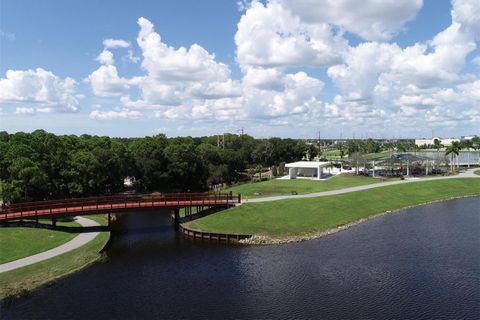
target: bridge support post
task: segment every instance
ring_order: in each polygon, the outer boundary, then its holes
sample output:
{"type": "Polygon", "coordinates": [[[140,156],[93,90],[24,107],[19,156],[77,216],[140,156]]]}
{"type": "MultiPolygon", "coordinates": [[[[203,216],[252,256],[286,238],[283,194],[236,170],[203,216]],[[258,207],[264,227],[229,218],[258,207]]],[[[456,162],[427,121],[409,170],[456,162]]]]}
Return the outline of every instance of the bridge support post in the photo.
{"type": "Polygon", "coordinates": [[[56,227],[57,221],[57,220],[54,216],[52,219],[52,226],[55,227],[56,227]]]}
{"type": "Polygon", "coordinates": [[[179,209],[174,209],[174,227],[177,232],[179,229],[179,209]]]}
{"type": "Polygon", "coordinates": [[[111,213],[108,213],[108,228],[112,227],[111,226],[112,218],[111,217],[111,213]]]}

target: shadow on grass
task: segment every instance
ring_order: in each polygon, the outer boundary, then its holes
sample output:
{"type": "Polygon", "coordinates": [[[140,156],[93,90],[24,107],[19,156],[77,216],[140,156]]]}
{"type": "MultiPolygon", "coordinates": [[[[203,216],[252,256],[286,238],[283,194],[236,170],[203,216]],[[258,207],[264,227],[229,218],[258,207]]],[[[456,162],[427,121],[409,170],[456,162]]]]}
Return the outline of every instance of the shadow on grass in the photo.
{"type": "MultiPolygon", "coordinates": [[[[70,233],[85,233],[96,232],[109,231],[109,226],[93,226],[89,227],[75,226],[54,226],[50,223],[39,222],[31,221],[16,221],[12,222],[8,222],[0,224],[1,228],[16,227],[36,228],[40,228],[58,231],[70,233]]],[[[72,219],[68,221],[73,221],[72,219]]]]}

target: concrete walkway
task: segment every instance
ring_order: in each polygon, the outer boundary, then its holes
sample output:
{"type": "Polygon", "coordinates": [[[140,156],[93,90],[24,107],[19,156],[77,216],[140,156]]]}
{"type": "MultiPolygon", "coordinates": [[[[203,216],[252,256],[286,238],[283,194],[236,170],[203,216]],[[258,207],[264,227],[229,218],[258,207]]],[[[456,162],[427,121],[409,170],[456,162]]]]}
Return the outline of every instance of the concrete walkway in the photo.
{"type": "MultiPolygon", "coordinates": [[[[49,259],[80,247],[86,244],[95,238],[100,232],[87,232],[85,233],[81,233],[77,236],[71,240],[57,247],[50,250],[27,257],[6,263],[0,265],[0,273],[9,271],[26,266],[49,259]]],[[[81,226],[86,227],[93,227],[100,226],[98,223],[90,219],[85,218],[81,217],[75,217],[76,222],[78,222],[81,226]]]]}
{"type": "Polygon", "coordinates": [[[274,196],[261,198],[251,199],[246,199],[242,200],[242,204],[246,203],[250,203],[267,202],[288,199],[294,199],[309,198],[329,196],[334,195],[347,193],[381,187],[393,185],[426,181],[449,179],[460,178],[480,178],[480,176],[473,173],[479,168],[475,168],[473,169],[469,169],[456,175],[451,176],[447,176],[426,178],[411,178],[403,180],[394,181],[377,183],[347,188],[321,192],[311,193],[300,195],[294,195],[274,196]]]}

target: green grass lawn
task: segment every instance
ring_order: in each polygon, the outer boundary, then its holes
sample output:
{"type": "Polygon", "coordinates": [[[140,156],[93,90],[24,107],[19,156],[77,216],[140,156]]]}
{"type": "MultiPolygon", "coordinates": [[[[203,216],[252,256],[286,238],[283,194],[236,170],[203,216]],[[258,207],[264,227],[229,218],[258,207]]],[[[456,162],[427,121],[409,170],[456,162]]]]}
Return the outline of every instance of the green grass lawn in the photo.
{"type": "MultiPolygon", "coordinates": [[[[48,250],[56,247],[74,238],[78,234],[42,228],[20,227],[0,227],[0,264],[1,264],[15,260],[48,250]]],[[[56,226],[80,226],[79,224],[73,221],[65,222],[59,220],[56,226]]],[[[51,220],[39,220],[40,223],[50,224],[51,220]]]]}
{"type": "Polygon", "coordinates": [[[474,171],[475,174],[480,176],[480,170],[475,170],[477,171],[474,171]]]}
{"type": "Polygon", "coordinates": [[[292,191],[296,191],[298,194],[302,194],[340,189],[350,187],[375,183],[386,181],[379,178],[375,178],[362,176],[358,176],[350,174],[342,174],[323,181],[310,180],[304,179],[282,180],[276,179],[253,183],[248,183],[234,186],[225,190],[227,192],[231,191],[235,194],[241,193],[242,198],[250,198],[271,196],[292,194],[292,191]],[[255,195],[255,193],[259,193],[261,195],[255,195]]]}
{"type": "Polygon", "coordinates": [[[185,226],[198,230],[214,232],[267,235],[275,237],[284,237],[296,235],[302,235],[320,232],[390,210],[398,209],[431,201],[466,195],[480,195],[480,179],[467,179],[454,179],[418,182],[372,189],[327,197],[292,199],[269,202],[244,204],[238,207],[220,212],[194,221],[188,222],[185,226]]]}
{"type": "MultiPolygon", "coordinates": [[[[23,295],[36,288],[49,283],[57,279],[79,270],[99,259],[103,256],[98,252],[104,245],[108,237],[109,232],[102,232],[96,238],[87,244],[81,247],[50,259],[8,272],[0,273],[0,299],[5,301],[15,297],[23,295]]],[[[101,225],[106,226],[107,222],[103,215],[96,215],[86,217],[101,223],[101,225]]]]}

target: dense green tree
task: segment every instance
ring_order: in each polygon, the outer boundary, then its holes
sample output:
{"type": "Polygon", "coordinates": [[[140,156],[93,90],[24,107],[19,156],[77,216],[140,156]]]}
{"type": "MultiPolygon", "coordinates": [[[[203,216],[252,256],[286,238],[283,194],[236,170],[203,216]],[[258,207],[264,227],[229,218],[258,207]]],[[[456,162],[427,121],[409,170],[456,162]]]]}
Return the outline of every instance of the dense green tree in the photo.
{"type": "Polygon", "coordinates": [[[86,196],[91,196],[101,194],[102,189],[100,185],[102,179],[100,169],[100,164],[92,152],[85,150],[80,150],[72,153],[69,157],[69,159],[62,173],[68,188],[69,196],[75,197],[86,196]]]}
{"type": "Polygon", "coordinates": [[[298,161],[308,154],[313,157],[315,150],[301,140],[276,138],[264,139],[256,139],[247,135],[226,134],[221,136],[197,137],[168,138],[164,135],[141,138],[114,138],[84,134],[80,136],[70,135],[58,136],[43,130],[37,130],[31,133],[20,133],[10,134],[0,131],[0,169],[1,197],[8,202],[17,202],[35,200],[114,194],[124,190],[124,179],[129,176],[134,182],[134,188],[140,192],[161,191],[183,191],[206,190],[216,185],[235,183],[244,177],[247,168],[268,167],[275,166],[279,175],[285,174],[285,162],[298,161]],[[216,144],[222,140],[221,146],[216,144]]]}
{"type": "Polygon", "coordinates": [[[10,178],[3,183],[3,197],[6,202],[11,202],[30,201],[40,199],[46,199],[49,192],[48,177],[34,161],[24,157],[19,157],[12,162],[8,168],[8,173],[10,174],[10,178]]]}
{"type": "Polygon", "coordinates": [[[280,162],[278,168],[278,175],[281,176],[285,175],[286,173],[285,162],[280,162]]]}
{"type": "Polygon", "coordinates": [[[360,151],[360,147],[358,141],[356,140],[348,140],[346,143],[346,149],[348,154],[351,155],[356,152],[358,152],[360,151]]]}
{"type": "Polygon", "coordinates": [[[164,190],[168,181],[167,167],[168,163],[164,156],[164,149],[168,146],[168,141],[164,135],[159,135],[154,137],[136,138],[129,146],[129,151],[132,157],[132,165],[131,174],[135,179],[135,184],[137,188],[143,191],[152,190],[164,190]]]}
{"type": "Polygon", "coordinates": [[[198,191],[205,190],[207,186],[208,170],[201,158],[196,155],[194,143],[180,140],[176,143],[171,143],[164,149],[164,155],[168,162],[166,171],[169,178],[169,187],[177,191],[185,190],[188,191],[198,191]]]}
{"type": "Polygon", "coordinates": [[[366,148],[367,153],[376,153],[380,152],[381,149],[380,144],[372,139],[368,139],[366,143],[366,148]]]}

